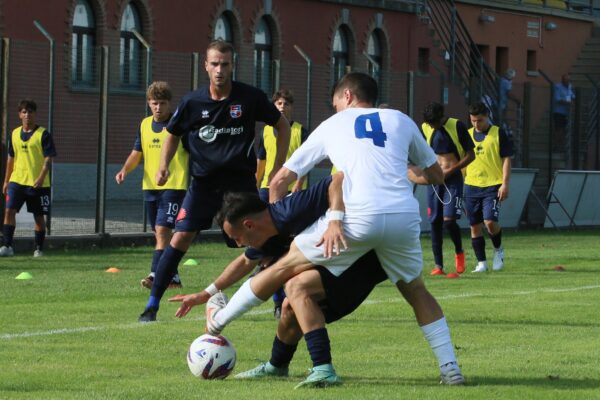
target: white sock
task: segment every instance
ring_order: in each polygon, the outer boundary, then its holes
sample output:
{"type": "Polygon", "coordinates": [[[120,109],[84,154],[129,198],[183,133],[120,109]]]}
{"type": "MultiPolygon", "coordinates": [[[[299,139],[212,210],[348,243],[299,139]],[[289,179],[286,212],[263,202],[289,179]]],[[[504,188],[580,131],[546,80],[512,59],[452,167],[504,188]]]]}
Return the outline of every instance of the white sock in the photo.
{"type": "Polygon", "coordinates": [[[444,317],[427,325],[421,327],[425,338],[429,343],[437,359],[440,366],[444,365],[451,362],[456,362],[456,359],[449,331],[445,317],[444,317]]]}
{"type": "Polygon", "coordinates": [[[213,320],[221,326],[225,326],[251,309],[263,303],[264,301],[257,297],[253,292],[250,286],[251,279],[248,279],[238,290],[232,297],[226,307],[220,310],[214,315],[213,320]]]}

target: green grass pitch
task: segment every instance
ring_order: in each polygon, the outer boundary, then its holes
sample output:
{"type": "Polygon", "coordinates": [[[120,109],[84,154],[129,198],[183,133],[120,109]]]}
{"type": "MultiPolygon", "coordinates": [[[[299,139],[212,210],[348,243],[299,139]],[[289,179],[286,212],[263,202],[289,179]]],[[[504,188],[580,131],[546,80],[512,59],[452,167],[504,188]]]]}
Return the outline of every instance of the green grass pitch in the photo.
{"type": "MultiPolygon", "coordinates": [[[[153,250],[147,247],[90,251],[62,250],[49,251],[44,259],[33,259],[30,254],[0,260],[0,399],[380,399],[600,399],[600,230],[571,231],[504,232],[506,270],[479,275],[466,273],[459,279],[425,276],[426,284],[445,310],[461,367],[469,384],[463,387],[445,387],[438,384],[438,368],[409,308],[390,283],[383,283],[352,316],[329,326],[334,363],[345,385],[328,389],[293,390],[311,365],[304,342],[300,343],[288,378],[253,382],[232,380],[202,381],[191,376],[185,358],[189,343],[203,332],[203,307],[198,307],[184,320],[173,317],[177,306],[163,301],[158,323],[139,325],[136,321],[147,300],[148,291],[139,287],[139,281],[147,272],[153,250]],[[31,273],[34,279],[22,281],[13,279],[24,270],[31,273]],[[117,275],[103,272],[111,265],[123,269],[117,275]],[[555,265],[563,265],[565,272],[553,271],[555,265]]],[[[254,367],[258,360],[268,360],[276,324],[272,316],[272,302],[267,303],[233,323],[223,332],[237,347],[238,360],[234,373],[254,367]]],[[[199,266],[180,266],[184,289],[167,291],[167,296],[198,291],[207,286],[239,251],[216,243],[194,245],[186,256],[198,260],[199,266]]],[[[432,264],[429,238],[423,238],[426,275],[432,264]]],[[[464,235],[468,272],[475,263],[469,239],[464,235]]],[[[453,261],[450,240],[445,240],[445,258],[453,261]]]]}

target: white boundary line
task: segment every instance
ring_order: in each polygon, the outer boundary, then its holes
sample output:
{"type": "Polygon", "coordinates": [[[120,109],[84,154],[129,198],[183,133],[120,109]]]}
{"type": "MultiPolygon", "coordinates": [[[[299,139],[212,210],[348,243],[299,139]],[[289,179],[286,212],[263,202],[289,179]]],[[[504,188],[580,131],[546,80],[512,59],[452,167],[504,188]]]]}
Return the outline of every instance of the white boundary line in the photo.
{"type": "MultiPolygon", "coordinates": [[[[93,331],[102,331],[112,329],[131,329],[150,326],[154,324],[145,324],[137,322],[125,324],[88,327],[72,328],[56,329],[44,331],[0,334],[0,340],[5,341],[24,338],[42,336],[48,336],[64,334],[83,333],[93,331]]],[[[511,293],[514,296],[518,296],[545,293],[560,293],[600,289],[600,285],[590,285],[581,287],[565,288],[551,288],[528,291],[519,291],[511,293]]],[[[484,293],[467,293],[465,294],[436,296],[436,299],[441,300],[461,298],[467,298],[484,296],[484,293]]],[[[362,303],[368,305],[404,301],[400,296],[395,298],[386,300],[367,300],[362,303]]],[[[246,313],[248,315],[259,315],[272,313],[272,310],[258,310],[246,313]]],[[[205,320],[204,316],[195,318],[189,318],[185,321],[196,321],[205,320]]],[[[165,322],[167,321],[159,322],[157,323],[173,323],[177,321],[165,322]]]]}

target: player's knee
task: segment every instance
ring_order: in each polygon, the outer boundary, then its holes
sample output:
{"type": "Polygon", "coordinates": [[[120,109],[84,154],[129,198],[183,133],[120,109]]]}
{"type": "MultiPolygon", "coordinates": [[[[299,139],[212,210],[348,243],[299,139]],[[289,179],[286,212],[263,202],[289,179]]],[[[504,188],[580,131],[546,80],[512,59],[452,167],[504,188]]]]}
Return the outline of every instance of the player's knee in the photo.
{"type": "Polygon", "coordinates": [[[285,325],[283,326],[288,326],[292,325],[295,321],[295,314],[293,309],[288,299],[287,298],[283,300],[281,311],[280,324],[285,325]]]}
{"type": "Polygon", "coordinates": [[[306,287],[301,276],[296,276],[287,281],[285,287],[286,295],[290,298],[297,298],[303,295],[306,291],[306,287]]]}
{"type": "Polygon", "coordinates": [[[191,244],[196,234],[195,232],[176,232],[172,237],[170,243],[171,247],[173,247],[181,251],[187,251],[191,244]]]}
{"type": "Polygon", "coordinates": [[[493,233],[495,230],[496,222],[492,220],[485,220],[484,223],[486,228],[489,233],[493,233]]]}
{"type": "Polygon", "coordinates": [[[411,304],[412,304],[419,298],[428,294],[429,294],[422,279],[418,277],[409,283],[399,280],[396,285],[399,290],[405,299],[411,304]]]}

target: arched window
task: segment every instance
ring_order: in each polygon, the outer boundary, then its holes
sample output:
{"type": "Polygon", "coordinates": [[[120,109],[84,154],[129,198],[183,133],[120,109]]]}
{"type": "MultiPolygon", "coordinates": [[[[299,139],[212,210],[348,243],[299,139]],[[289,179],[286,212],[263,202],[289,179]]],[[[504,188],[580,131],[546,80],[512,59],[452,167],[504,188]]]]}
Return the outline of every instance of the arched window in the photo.
{"type": "Polygon", "coordinates": [[[382,61],[383,61],[382,52],[381,34],[378,30],[374,30],[369,36],[367,45],[368,63],[368,72],[377,82],[379,84],[381,79],[382,61]]]}
{"type": "Polygon", "coordinates": [[[256,28],[254,39],[255,45],[254,49],[255,85],[269,95],[272,90],[271,74],[272,66],[272,37],[270,28],[265,18],[263,16],[260,20],[256,28]]]}
{"type": "Polygon", "coordinates": [[[333,78],[334,82],[338,81],[346,72],[349,65],[349,42],[347,30],[344,26],[340,26],[335,33],[333,43],[333,58],[332,62],[333,66],[333,78]]]}
{"type": "Polygon", "coordinates": [[[92,8],[86,0],[77,0],[74,10],[73,19],[71,57],[71,79],[74,84],[79,85],[93,85],[94,81],[94,56],[95,34],[95,20],[92,8]]]}
{"type": "Polygon", "coordinates": [[[219,16],[216,22],[215,27],[213,38],[214,40],[221,39],[229,43],[233,44],[233,36],[231,23],[229,17],[224,13],[219,16]]]}
{"type": "Polygon", "coordinates": [[[140,15],[135,5],[130,2],[126,7],[121,20],[120,33],[120,74],[121,84],[125,86],[136,87],[141,87],[141,80],[142,76],[141,67],[141,44],[132,32],[133,29],[141,33],[142,29],[140,15]]]}

